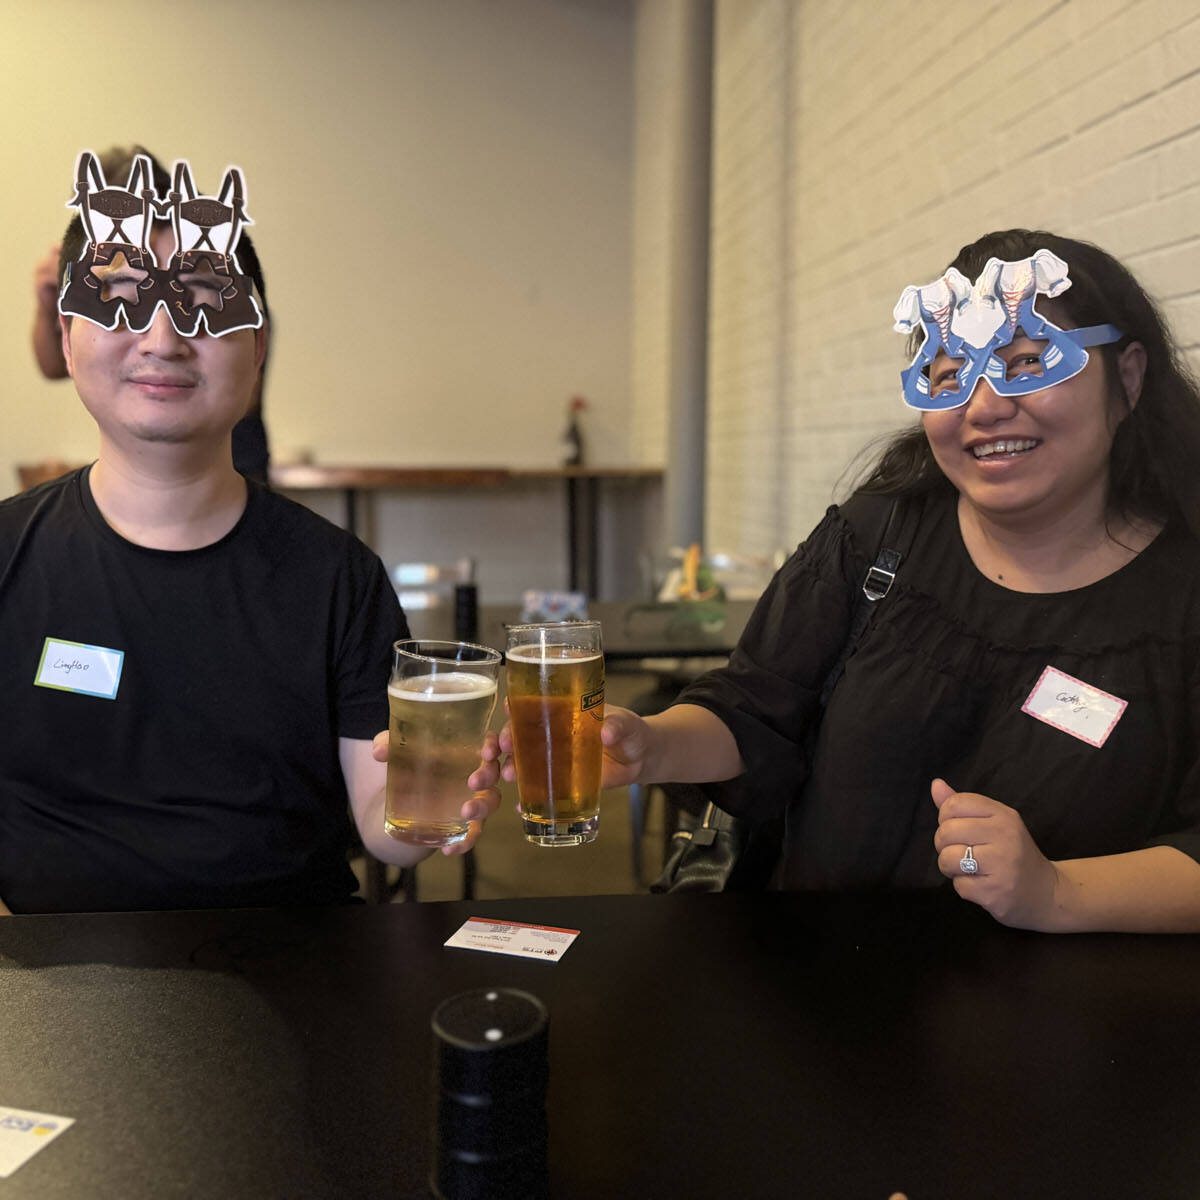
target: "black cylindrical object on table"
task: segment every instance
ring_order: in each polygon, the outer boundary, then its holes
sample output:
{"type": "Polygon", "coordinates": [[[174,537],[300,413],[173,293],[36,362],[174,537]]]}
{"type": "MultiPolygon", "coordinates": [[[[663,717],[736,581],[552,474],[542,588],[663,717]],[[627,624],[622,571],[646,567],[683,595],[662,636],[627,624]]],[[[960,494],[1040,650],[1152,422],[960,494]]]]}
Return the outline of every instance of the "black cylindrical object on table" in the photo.
{"type": "Polygon", "coordinates": [[[461,583],[454,586],[454,611],[455,639],[459,641],[474,641],[478,636],[478,596],[477,585],[473,583],[461,583]]]}
{"type": "Polygon", "coordinates": [[[520,990],[496,987],[461,993],[444,1001],[433,1013],[434,1075],[433,1158],[429,1182],[434,1196],[449,1200],[541,1200],[548,1195],[546,1093],[548,1077],[548,1013],[538,998],[520,990]]]}

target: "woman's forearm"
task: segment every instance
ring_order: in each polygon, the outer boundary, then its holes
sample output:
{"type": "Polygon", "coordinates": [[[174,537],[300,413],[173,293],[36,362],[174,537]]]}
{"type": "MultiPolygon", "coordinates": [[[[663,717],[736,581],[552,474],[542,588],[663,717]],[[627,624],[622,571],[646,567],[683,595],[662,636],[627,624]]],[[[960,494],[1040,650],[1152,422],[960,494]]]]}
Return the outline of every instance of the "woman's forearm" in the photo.
{"type": "Polygon", "coordinates": [[[1068,932],[1103,931],[1128,932],[1200,932],[1200,864],[1175,847],[1159,846],[1117,855],[1054,862],[1059,878],[1054,893],[1054,910],[1044,928],[1049,931],[1068,932]]]}
{"type": "Polygon", "coordinates": [[[679,704],[646,719],[650,732],[648,749],[642,773],[642,782],[670,782],[693,783],[727,780],[741,774],[745,767],[732,732],[713,712],[699,705],[679,704]]]}

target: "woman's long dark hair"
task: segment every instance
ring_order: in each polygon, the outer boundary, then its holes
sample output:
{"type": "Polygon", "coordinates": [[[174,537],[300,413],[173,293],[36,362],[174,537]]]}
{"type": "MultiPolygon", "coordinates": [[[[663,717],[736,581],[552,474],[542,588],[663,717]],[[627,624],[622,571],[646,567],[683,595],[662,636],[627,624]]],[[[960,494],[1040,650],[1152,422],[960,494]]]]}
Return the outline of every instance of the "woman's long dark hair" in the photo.
{"type": "MultiPolygon", "coordinates": [[[[1111,323],[1126,335],[1119,343],[1098,348],[1104,360],[1109,388],[1120,411],[1126,404],[1117,369],[1117,357],[1130,342],[1139,341],[1146,350],[1146,371],[1138,403],[1119,422],[1110,453],[1109,514],[1162,522],[1179,516],[1200,536],[1200,389],[1180,356],[1155,305],[1129,271],[1096,245],[1039,231],[1017,229],[988,234],[960,250],[952,264],[969,279],[976,279],[989,258],[1018,262],[1045,247],[1068,263],[1071,285],[1054,303],[1079,327],[1111,323]]],[[[859,490],[916,496],[950,486],[937,465],[920,425],[893,436],[859,485],[859,490]]]]}

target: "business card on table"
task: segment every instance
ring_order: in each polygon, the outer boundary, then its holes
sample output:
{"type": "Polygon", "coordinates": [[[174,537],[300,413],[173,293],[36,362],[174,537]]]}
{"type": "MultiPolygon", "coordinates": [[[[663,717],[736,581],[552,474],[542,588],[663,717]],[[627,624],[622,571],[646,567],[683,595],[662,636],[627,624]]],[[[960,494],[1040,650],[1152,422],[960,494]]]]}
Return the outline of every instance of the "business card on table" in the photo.
{"type": "Polygon", "coordinates": [[[0,1178],[7,1177],[67,1128],[74,1123],[74,1119],[47,1114],[0,1106],[0,1178]]]}
{"type": "Polygon", "coordinates": [[[471,917],[443,944],[447,947],[471,949],[556,962],[571,945],[580,932],[576,930],[478,917],[471,917]]]}

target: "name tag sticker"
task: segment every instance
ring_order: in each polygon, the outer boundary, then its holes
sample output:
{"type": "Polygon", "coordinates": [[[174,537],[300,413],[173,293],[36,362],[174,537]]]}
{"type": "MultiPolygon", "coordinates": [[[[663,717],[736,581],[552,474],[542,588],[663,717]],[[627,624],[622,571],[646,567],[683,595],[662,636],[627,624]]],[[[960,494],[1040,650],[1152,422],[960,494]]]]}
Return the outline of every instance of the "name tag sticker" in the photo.
{"type": "Polygon", "coordinates": [[[1128,702],[1083,682],[1047,665],[1020,711],[1096,747],[1102,747],[1127,706],[1128,702]]]}
{"type": "Polygon", "coordinates": [[[116,698],[123,666],[124,652],[47,637],[35,677],[34,684],[38,686],[112,699],[116,698]]]}
{"type": "Polygon", "coordinates": [[[581,931],[476,917],[471,917],[443,944],[447,947],[460,948],[538,959],[555,963],[568,948],[581,931]]]}
{"type": "Polygon", "coordinates": [[[35,1154],[74,1123],[74,1119],[0,1106],[0,1178],[6,1178],[35,1154]]]}

